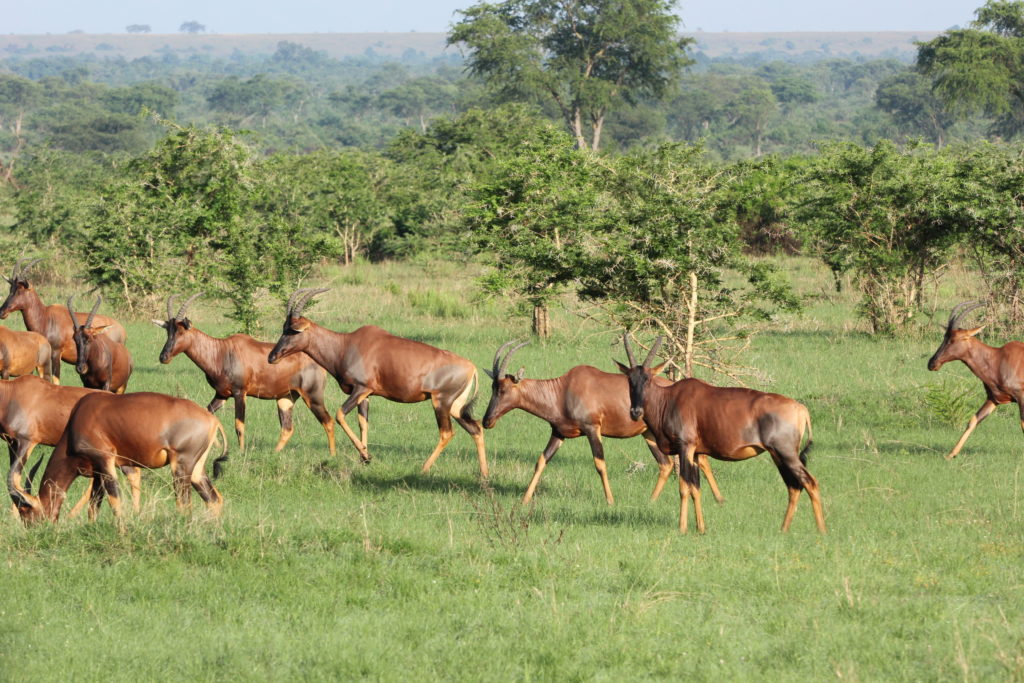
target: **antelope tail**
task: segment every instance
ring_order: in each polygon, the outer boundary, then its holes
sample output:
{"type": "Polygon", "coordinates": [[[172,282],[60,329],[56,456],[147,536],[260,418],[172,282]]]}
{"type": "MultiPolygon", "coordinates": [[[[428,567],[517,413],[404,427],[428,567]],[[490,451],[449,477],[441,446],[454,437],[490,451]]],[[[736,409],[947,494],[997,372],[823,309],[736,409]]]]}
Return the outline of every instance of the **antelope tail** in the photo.
{"type": "Polygon", "coordinates": [[[224,428],[219,419],[214,419],[223,444],[221,455],[214,460],[213,465],[213,478],[218,479],[223,471],[222,463],[228,461],[228,442],[224,428]]]}
{"type": "Polygon", "coordinates": [[[811,450],[813,442],[813,438],[811,422],[809,412],[804,406],[804,419],[807,432],[807,442],[799,454],[800,461],[805,465],[807,464],[807,455],[811,450]]]}
{"type": "Polygon", "coordinates": [[[470,397],[463,406],[460,412],[460,418],[469,421],[475,421],[472,415],[472,411],[478,396],[479,385],[477,372],[474,370],[471,380],[469,389],[470,393],[470,397]]]}

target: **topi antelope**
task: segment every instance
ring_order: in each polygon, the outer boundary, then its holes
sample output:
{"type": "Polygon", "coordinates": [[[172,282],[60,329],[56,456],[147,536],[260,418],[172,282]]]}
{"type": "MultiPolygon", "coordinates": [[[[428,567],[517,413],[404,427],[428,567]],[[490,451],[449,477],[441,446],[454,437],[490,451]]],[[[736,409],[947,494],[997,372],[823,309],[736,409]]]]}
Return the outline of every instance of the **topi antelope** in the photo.
{"type": "Polygon", "coordinates": [[[29,331],[25,332],[13,330],[0,326],[0,377],[5,380],[13,376],[29,375],[34,371],[38,372],[40,377],[51,378],[50,367],[50,360],[51,352],[50,345],[42,335],[29,331]]]}
{"type": "MultiPolygon", "coordinates": [[[[36,444],[55,446],[66,428],[69,416],[80,398],[98,391],[82,387],[55,385],[43,379],[32,376],[24,376],[10,382],[0,383],[0,434],[8,443],[10,454],[10,469],[8,477],[8,490],[12,491],[22,487],[22,471],[36,444]]],[[[137,512],[140,502],[140,470],[129,465],[122,468],[132,488],[133,507],[137,512]]],[[[74,516],[88,499],[88,490],[85,495],[70,513],[74,516]]],[[[31,481],[42,460],[35,465],[24,489],[31,492],[31,481]]]]}
{"type": "Polygon", "coordinates": [[[274,344],[255,340],[246,334],[235,334],[225,338],[212,337],[195,328],[186,313],[191,302],[202,294],[196,294],[184,302],[175,315],[173,311],[173,296],[167,299],[167,319],[151,321],[167,331],[167,340],[159,356],[160,363],[167,364],[179,353],[183,353],[203,371],[215,394],[207,409],[214,414],[228,398],[233,398],[235,409],[235,427],[240,449],[244,449],[246,397],[276,400],[281,430],[275,452],[283,449],[293,433],[292,413],[295,402],[301,397],[326,431],[330,454],[335,455],[334,421],[325,406],[324,397],[327,372],[305,354],[296,354],[275,365],[270,365],[266,359],[274,344]]]}
{"type": "MultiPolygon", "coordinates": [[[[607,474],[602,437],[629,438],[642,434],[659,467],[659,474],[650,501],[656,500],[674,467],[671,460],[659,450],[643,421],[630,419],[627,379],[620,374],[608,373],[587,365],[574,367],[560,377],[541,380],[523,379],[523,367],[514,375],[505,372],[513,353],[527,343],[507,342],[496,352],[491,370],[484,371],[492,380],[492,396],[483,420],[484,427],[490,430],[505,413],[518,408],[549,422],[552,436],[535,466],[535,472],[523,499],[524,504],[530,503],[543,471],[565,439],[587,436],[608,504],[613,505],[614,501],[607,474]]],[[[717,500],[722,499],[705,455],[700,455],[698,461],[717,500]]],[[[672,383],[664,378],[655,378],[656,382],[666,384],[672,383]]]]}
{"type": "Polygon", "coordinates": [[[106,332],[111,329],[109,325],[92,326],[95,316],[103,298],[99,296],[84,323],[80,324],[76,322],[72,304],[74,295],[67,300],[67,309],[74,328],[73,339],[76,350],[76,369],[85,387],[99,389],[116,393],[124,393],[133,368],[131,355],[126,346],[110,339],[106,332]]]}
{"type": "Polygon", "coordinates": [[[991,347],[975,337],[985,326],[966,329],[959,327],[966,314],[983,305],[977,302],[963,302],[954,308],[947,323],[943,341],[928,362],[928,370],[938,371],[944,363],[956,360],[961,360],[984,385],[987,398],[978,411],[970,419],[966,429],[946,458],[951,460],[958,454],[977,425],[995,410],[998,405],[1013,402],[1017,403],[1021,412],[1021,425],[1024,429],[1024,344],[1012,341],[999,348],[991,347]]]}
{"type": "MultiPolygon", "coordinates": [[[[50,367],[54,381],[59,383],[61,369],[60,360],[72,364],[77,362],[77,353],[73,339],[74,330],[67,309],[59,304],[45,305],[25,276],[26,271],[34,264],[42,259],[36,258],[23,265],[21,260],[16,262],[10,278],[6,278],[10,285],[10,292],[0,308],[0,319],[5,319],[13,311],[22,311],[25,327],[44,336],[51,347],[50,367]]],[[[125,328],[116,321],[105,316],[97,316],[94,321],[99,325],[108,327],[106,334],[110,340],[123,344],[127,342],[125,328]]],[[[86,319],[87,314],[79,312],[74,314],[80,324],[86,319]]]]}
{"type": "Polygon", "coordinates": [[[629,367],[616,363],[629,382],[630,416],[634,419],[643,419],[663,453],[679,455],[680,516],[679,531],[687,532],[689,499],[693,498],[698,532],[704,532],[705,528],[700,499],[699,476],[694,456],[701,453],[720,460],[736,461],[748,459],[764,451],[769,452],[789,491],[789,501],[782,525],[783,532],[789,529],[801,491],[806,490],[810,498],[819,531],[826,531],[817,481],[806,469],[806,455],[812,444],[810,415],[803,405],[782,395],[735,387],[716,387],[697,379],[683,379],[668,386],[662,386],[651,380],[664,368],[664,363],[652,368],[650,364],[663,340],[659,336],[642,365],[636,363],[628,337],[623,335],[629,367]],[[806,447],[800,448],[806,428],[808,438],[806,447]]]}
{"type": "Polygon", "coordinates": [[[439,431],[439,441],[421,469],[428,471],[453,436],[452,418],[470,434],[476,444],[481,476],[488,476],[483,432],[479,422],[472,417],[471,408],[478,386],[476,370],[473,363],[455,354],[417,341],[395,336],[376,326],[363,326],[351,333],[338,333],[322,327],[302,316],[302,312],[312,297],[327,289],[295,291],[289,299],[282,335],[267,358],[271,364],[276,363],[293,353],[304,352],[329,372],[349,396],[337,414],[337,420],[358,451],[364,464],[370,460],[366,439],[366,422],[361,420],[362,441],[348,425],[344,418],[352,409],[372,396],[380,396],[396,402],[413,403],[429,399],[433,407],[439,431]]]}
{"type": "Polygon", "coordinates": [[[195,488],[213,515],[218,514],[224,500],[205,473],[205,463],[219,431],[223,444],[222,454],[214,462],[214,477],[218,474],[220,461],[226,460],[227,440],[219,420],[192,401],[150,392],[119,394],[93,392],[83,397],[71,413],[67,426],[44,471],[37,497],[14,483],[8,489],[25,523],[45,519],[56,521],[68,489],[77,476],[91,477],[90,519],[96,518],[105,493],[116,517],[121,515],[120,493],[115,473],[115,467],[126,465],[149,468],[171,467],[178,508],[185,511],[190,505],[191,487],[195,488]]]}

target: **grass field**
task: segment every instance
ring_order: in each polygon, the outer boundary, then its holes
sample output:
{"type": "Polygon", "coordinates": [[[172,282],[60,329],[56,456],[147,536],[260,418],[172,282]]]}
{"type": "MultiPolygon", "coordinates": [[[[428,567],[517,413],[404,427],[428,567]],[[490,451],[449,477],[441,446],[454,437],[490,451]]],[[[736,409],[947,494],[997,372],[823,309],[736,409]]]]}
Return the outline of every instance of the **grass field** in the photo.
{"type": "MultiPolygon", "coordinates": [[[[606,506],[585,440],[568,441],[548,467],[532,509],[517,505],[549,432],[545,424],[517,410],[487,433],[492,478],[481,487],[471,440],[460,431],[429,476],[418,473],[437,436],[429,406],[372,402],[370,442],[373,464],[359,467],[342,435],[338,458],[329,461],[323,431],[300,406],[294,439],[281,454],[272,453],[278,430],[273,402],[249,401],[248,450],[233,455],[218,486],[227,500],[221,521],[206,519],[200,503],[190,518],[175,513],[168,470],[145,473],[143,512],[118,528],[106,507],[95,525],[78,520],[28,529],[6,515],[0,519],[0,553],[5,587],[0,598],[0,680],[271,679],[633,680],[687,676],[705,680],[1024,680],[1024,544],[1021,475],[1024,446],[1015,406],[1003,407],[977,430],[958,460],[941,458],[960,435],[963,407],[940,408],[963,392],[970,410],[981,406],[982,388],[961,363],[930,374],[924,365],[942,337],[937,327],[904,339],[871,339],[854,323],[851,301],[827,291],[827,278],[808,261],[792,261],[797,283],[808,302],[804,314],[781,319],[756,340],[750,359],[772,377],[767,387],[805,402],[814,420],[815,447],[808,467],[821,483],[829,534],[818,534],[805,496],[789,534],[778,533],[786,503],[786,488],[766,455],[743,463],[712,463],[727,502],[706,504],[707,534],[677,534],[678,498],[672,485],[655,505],[647,501],[657,471],[641,440],[606,442],[615,507],[606,506]]],[[[428,265],[333,269],[313,284],[333,287],[307,314],[330,328],[350,329],[369,321],[460,353],[486,368],[500,343],[524,334],[527,322],[507,319],[498,303],[475,304],[472,279],[456,266],[428,265]]],[[[554,340],[522,348],[516,358],[530,377],[554,376],[581,362],[611,370],[611,357],[623,357],[613,337],[556,311],[554,340]]],[[[184,356],[163,367],[156,362],[164,332],[141,320],[127,325],[137,368],[130,389],[167,391],[205,404],[212,394],[198,370],[184,356]]],[[[194,324],[219,336],[231,329],[214,309],[195,305],[194,324]]],[[[940,310],[970,292],[952,283],[942,293],[940,310]]],[[[276,336],[281,312],[273,309],[266,337],[276,336]]],[[[999,345],[1013,335],[992,329],[986,341],[999,345]]],[[[332,385],[328,403],[336,409],[343,395],[332,385]]],[[[481,415],[490,391],[486,384],[475,413],[481,415]]],[[[219,415],[230,433],[229,405],[219,415]]]]}

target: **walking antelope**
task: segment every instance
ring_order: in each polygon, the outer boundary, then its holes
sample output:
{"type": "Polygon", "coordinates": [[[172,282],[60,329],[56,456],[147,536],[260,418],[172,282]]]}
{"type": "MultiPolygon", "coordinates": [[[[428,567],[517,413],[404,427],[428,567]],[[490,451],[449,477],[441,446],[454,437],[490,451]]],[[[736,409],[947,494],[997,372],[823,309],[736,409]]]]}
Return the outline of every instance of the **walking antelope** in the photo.
{"type": "MultiPolygon", "coordinates": [[[[657,500],[673,467],[671,460],[659,450],[644,422],[630,418],[628,384],[624,375],[604,372],[591,366],[576,366],[558,378],[539,380],[523,379],[523,367],[514,375],[505,372],[512,354],[527,343],[508,342],[497,350],[491,370],[484,371],[492,380],[492,396],[483,420],[484,428],[491,429],[504,414],[517,407],[548,422],[552,431],[547,445],[535,466],[535,472],[523,499],[524,504],[530,503],[543,471],[565,439],[586,436],[590,445],[596,469],[601,479],[607,503],[611,506],[614,502],[607,474],[602,437],[629,438],[642,434],[659,467],[659,474],[650,500],[657,500]]],[[[722,498],[705,455],[700,455],[697,460],[717,500],[721,502],[722,498]]],[[[666,378],[655,378],[656,383],[671,384],[666,378]]]]}
{"type": "Polygon", "coordinates": [[[1024,344],[1012,341],[999,348],[991,347],[975,337],[985,326],[968,329],[959,327],[966,314],[983,305],[977,302],[963,302],[954,308],[947,323],[943,341],[928,362],[928,370],[938,371],[944,363],[956,360],[962,361],[983,384],[986,392],[986,400],[978,411],[970,419],[966,429],[946,458],[951,460],[958,454],[977,425],[995,410],[998,405],[1015,402],[1019,405],[1022,429],[1024,426],[1024,344]]]}
{"type": "Polygon", "coordinates": [[[684,379],[665,387],[651,380],[664,368],[664,363],[652,368],[650,364],[663,340],[659,336],[642,365],[636,364],[628,336],[623,336],[629,367],[615,361],[628,380],[631,418],[644,420],[662,452],[679,455],[680,516],[679,530],[685,533],[687,529],[689,498],[693,498],[698,532],[705,530],[700,497],[699,476],[694,460],[695,455],[704,454],[720,460],[737,461],[750,458],[764,451],[769,452],[789,491],[789,501],[782,525],[783,532],[789,529],[801,490],[806,490],[810,498],[819,531],[826,531],[817,481],[806,469],[806,455],[812,444],[810,415],[803,405],[782,395],[735,387],[716,387],[697,379],[684,379]],[[806,447],[799,448],[806,428],[808,438],[806,447]]]}
{"type": "Polygon", "coordinates": [[[47,464],[36,497],[15,483],[10,486],[10,494],[24,521],[31,522],[40,519],[56,520],[69,487],[77,476],[91,477],[90,519],[95,519],[105,493],[116,517],[121,515],[120,494],[114,467],[126,465],[154,468],[170,465],[178,508],[184,510],[190,506],[190,485],[197,491],[213,514],[218,514],[224,500],[205,473],[205,463],[219,431],[223,442],[222,454],[214,462],[214,477],[218,475],[219,463],[226,459],[227,440],[219,420],[192,401],[150,392],[119,394],[94,392],[82,397],[71,413],[67,426],[47,464]]]}
{"type": "MultiPolygon", "coordinates": [[[[13,311],[22,311],[25,327],[44,336],[51,347],[50,367],[54,380],[59,383],[61,369],[60,360],[72,364],[77,363],[77,353],[73,339],[74,330],[67,309],[59,304],[45,305],[35,290],[26,278],[25,273],[34,264],[42,259],[36,258],[23,265],[21,260],[16,262],[10,278],[6,278],[10,285],[10,292],[0,308],[0,319],[5,319],[13,311]]],[[[122,344],[126,343],[126,332],[122,325],[114,320],[105,316],[96,316],[95,321],[98,325],[108,326],[106,333],[109,339],[122,344]]],[[[80,324],[86,319],[87,314],[79,312],[74,314],[80,324]]]]}
{"type": "MultiPolygon", "coordinates": [[[[55,385],[44,379],[32,376],[24,376],[9,382],[0,382],[0,434],[8,443],[10,455],[10,468],[8,476],[8,490],[12,492],[21,489],[23,468],[36,445],[56,446],[67,425],[72,410],[81,398],[98,391],[82,387],[55,385]]],[[[137,468],[125,465],[122,470],[128,478],[132,489],[133,507],[138,511],[140,499],[140,472],[137,468]]],[[[40,463],[36,463],[23,490],[31,491],[31,481],[40,463]]],[[[84,497],[71,513],[75,514],[87,498],[84,497]]]]}
{"type": "Polygon", "coordinates": [[[167,331],[167,340],[159,356],[160,363],[166,364],[182,352],[203,371],[215,394],[206,409],[214,414],[228,398],[234,398],[235,414],[235,427],[240,449],[244,449],[246,397],[276,400],[281,430],[275,451],[280,451],[293,434],[292,412],[295,402],[301,397],[326,431],[330,453],[335,455],[335,443],[333,419],[325,407],[324,396],[327,372],[305,354],[296,354],[275,365],[269,365],[267,358],[274,345],[268,342],[260,342],[245,334],[235,334],[225,338],[212,337],[195,328],[186,314],[189,304],[202,294],[197,294],[183,302],[176,315],[173,311],[173,296],[167,299],[167,319],[151,321],[167,331]]]}
{"type": "Polygon", "coordinates": [[[29,375],[35,370],[40,376],[50,380],[50,360],[51,352],[50,345],[42,335],[34,332],[25,332],[13,330],[0,326],[0,377],[5,380],[13,376],[29,375]]]}
{"type": "Polygon", "coordinates": [[[344,419],[352,409],[372,396],[380,396],[400,403],[414,403],[429,399],[432,403],[439,431],[439,441],[421,469],[428,471],[453,436],[452,418],[470,434],[476,445],[481,476],[488,476],[483,432],[479,422],[472,417],[471,408],[478,386],[475,366],[470,361],[450,352],[417,341],[395,336],[376,326],[363,326],[351,333],[339,333],[321,327],[301,315],[311,297],[328,290],[306,290],[297,290],[289,299],[282,335],[267,358],[273,364],[294,353],[304,352],[329,372],[349,396],[336,415],[338,422],[357,449],[364,464],[370,460],[364,431],[363,440],[359,439],[344,419]]]}
{"type": "Polygon", "coordinates": [[[67,309],[74,329],[73,340],[76,351],[76,369],[85,387],[99,389],[116,393],[124,393],[133,368],[131,355],[126,346],[110,339],[107,333],[111,326],[105,325],[93,326],[93,321],[103,298],[99,296],[84,323],[80,324],[76,323],[72,305],[74,297],[73,295],[67,300],[67,309]]]}

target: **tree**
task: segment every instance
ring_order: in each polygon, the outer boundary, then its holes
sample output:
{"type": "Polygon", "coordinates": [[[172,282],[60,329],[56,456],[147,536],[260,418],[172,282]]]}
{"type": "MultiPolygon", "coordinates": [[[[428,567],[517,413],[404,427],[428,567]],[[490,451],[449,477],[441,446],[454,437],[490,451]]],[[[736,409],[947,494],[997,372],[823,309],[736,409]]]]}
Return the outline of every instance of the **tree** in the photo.
{"type": "Polygon", "coordinates": [[[463,17],[449,32],[448,45],[460,45],[467,53],[468,72],[481,77],[504,98],[547,101],[556,107],[579,148],[598,150],[607,113],[617,108],[638,103],[643,98],[662,98],[670,91],[682,69],[692,62],[684,53],[692,39],[678,37],[679,18],[672,12],[676,0],[507,0],[498,4],[480,3],[460,13],[463,17]]]}
{"type": "Polygon", "coordinates": [[[184,22],[179,27],[179,31],[185,33],[193,34],[204,33],[206,29],[205,25],[193,20],[184,22]]]}
{"type": "Polygon", "coordinates": [[[147,24],[131,24],[126,27],[126,32],[134,34],[147,34],[151,32],[151,26],[147,24]]]}
{"type": "Polygon", "coordinates": [[[876,92],[875,101],[877,106],[891,115],[900,126],[912,134],[921,134],[941,148],[944,144],[946,132],[953,122],[953,117],[948,113],[932,91],[930,81],[913,71],[908,71],[904,73],[889,77],[880,83],[876,92]]]}
{"type": "Polygon", "coordinates": [[[928,42],[918,44],[917,68],[932,80],[933,91],[953,115],[960,118],[979,113],[992,118],[991,133],[1009,138],[1024,131],[1024,0],[990,0],[975,12],[976,18],[967,29],[953,29],[928,42]]]}
{"type": "Polygon", "coordinates": [[[900,148],[887,139],[869,148],[850,143],[828,143],[810,166],[804,179],[804,201],[797,210],[797,217],[808,225],[819,255],[837,277],[851,271],[862,295],[859,313],[868,320],[874,333],[892,333],[905,326],[920,308],[927,279],[936,275],[959,236],[959,226],[969,212],[953,212],[961,185],[954,173],[954,157],[917,144],[900,148]]]}

